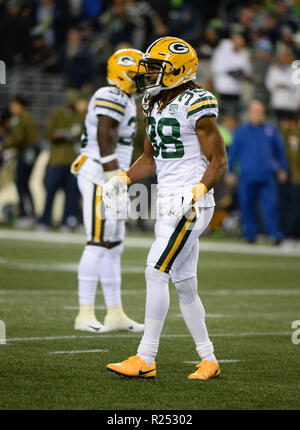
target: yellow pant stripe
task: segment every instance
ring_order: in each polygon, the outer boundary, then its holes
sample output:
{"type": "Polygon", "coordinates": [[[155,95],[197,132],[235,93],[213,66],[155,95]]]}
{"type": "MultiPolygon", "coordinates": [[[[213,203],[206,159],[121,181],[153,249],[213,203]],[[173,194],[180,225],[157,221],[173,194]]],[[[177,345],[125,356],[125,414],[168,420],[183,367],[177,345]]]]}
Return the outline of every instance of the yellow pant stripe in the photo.
{"type": "Polygon", "coordinates": [[[101,206],[102,194],[102,187],[98,185],[97,184],[96,191],[95,201],[94,208],[95,220],[94,233],[93,240],[96,241],[100,241],[101,233],[102,210],[101,206]]]}
{"type": "Polygon", "coordinates": [[[178,249],[188,230],[190,225],[194,220],[196,215],[195,212],[194,207],[189,218],[187,219],[179,233],[169,253],[164,261],[161,266],[159,270],[163,272],[166,270],[169,263],[172,258],[178,249]]]}

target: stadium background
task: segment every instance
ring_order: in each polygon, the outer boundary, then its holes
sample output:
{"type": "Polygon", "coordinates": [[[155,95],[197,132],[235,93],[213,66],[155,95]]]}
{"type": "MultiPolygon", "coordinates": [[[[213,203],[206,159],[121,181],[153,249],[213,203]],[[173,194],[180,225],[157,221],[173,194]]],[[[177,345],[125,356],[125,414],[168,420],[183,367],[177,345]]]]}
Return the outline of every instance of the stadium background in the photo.
{"type": "MultiPolygon", "coordinates": [[[[171,289],[171,306],[163,333],[159,355],[159,375],[156,381],[148,384],[114,378],[104,370],[105,363],[119,360],[135,350],[138,337],[120,333],[109,336],[74,336],[73,324],[77,308],[76,271],[84,241],[79,210],[75,234],[58,231],[64,204],[64,194],[61,190],[55,200],[52,231],[38,231],[38,224],[32,223],[27,231],[21,231],[17,194],[14,179],[17,154],[10,150],[0,153],[0,266],[0,319],[6,322],[7,345],[1,345],[0,409],[299,409],[299,384],[295,375],[299,360],[299,345],[291,342],[291,323],[299,318],[299,241],[300,219],[291,237],[293,244],[285,242],[281,247],[270,246],[264,236],[259,245],[244,244],[240,237],[239,209],[234,189],[223,180],[216,188],[217,211],[211,227],[201,242],[201,256],[198,269],[200,294],[207,310],[207,322],[222,368],[222,378],[209,385],[193,386],[185,379],[197,357],[179,312],[175,292],[171,289]]],[[[10,101],[17,95],[25,99],[38,126],[40,152],[30,180],[38,217],[42,215],[45,199],[44,178],[51,147],[44,134],[51,114],[63,106],[70,89],[76,90],[83,107],[95,89],[106,83],[106,61],[116,48],[131,46],[142,50],[157,37],[170,34],[182,37],[195,47],[200,60],[198,81],[220,99],[220,124],[229,154],[234,131],[238,124],[248,120],[247,105],[254,98],[262,100],[267,109],[267,119],[281,131],[288,151],[287,129],[292,129],[295,151],[289,152],[289,181],[279,185],[281,227],[285,232],[287,215],[299,207],[289,196],[292,187],[298,187],[300,166],[299,91],[290,85],[293,61],[300,58],[300,5],[298,0],[272,1],[250,1],[120,0],[107,1],[93,0],[0,0],[0,59],[6,62],[7,82],[0,89],[1,137],[10,101]],[[237,66],[235,76],[240,87],[240,99],[216,90],[212,59],[221,43],[237,35],[242,37],[243,51],[251,66],[250,73],[242,73],[237,66]],[[277,90],[268,88],[266,77],[270,67],[278,67],[285,77],[291,107],[274,105],[272,97],[277,90]]],[[[145,258],[152,240],[152,222],[131,222],[123,259],[123,306],[139,320],[143,319],[145,300],[144,275],[145,258]]],[[[134,158],[142,152],[144,122],[140,115],[134,158]]],[[[103,299],[99,290],[96,309],[100,320],[104,314],[103,299]]]]}
{"type": "MultiPolygon", "coordinates": [[[[0,2],[1,41],[0,57],[7,65],[7,85],[0,85],[0,111],[3,117],[10,101],[16,95],[22,96],[29,105],[29,109],[37,123],[39,132],[38,145],[42,150],[35,164],[30,183],[36,205],[37,217],[41,216],[44,208],[45,196],[43,181],[48,160],[50,144],[45,135],[45,130],[51,114],[64,105],[67,90],[72,88],[77,90],[85,108],[88,99],[95,89],[106,83],[106,61],[116,49],[128,46],[143,50],[156,38],[168,34],[175,34],[191,43],[196,49],[200,62],[197,80],[207,89],[212,91],[220,100],[220,126],[229,152],[234,131],[241,122],[247,120],[247,104],[254,98],[261,100],[266,106],[268,119],[284,133],[286,127],[291,127],[287,119],[294,115],[294,134],[299,140],[299,84],[297,91],[290,85],[293,61],[299,57],[300,45],[299,21],[300,17],[300,6],[296,0],[271,2],[258,0],[245,2],[234,0],[209,2],[174,0],[159,2],[155,0],[143,1],[124,0],[104,1],[66,1],[45,0],[41,1],[10,0],[0,2]],[[217,78],[212,62],[217,50],[226,39],[242,36],[241,65],[232,67],[242,76],[236,77],[238,82],[240,97],[239,102],[229,100],[231,88],[216,88],[217,78]],[[272,105],[272,97],[280,88],[266,82],[269,69],[275,66],[281,69],[286,81],[291,111],[272,105]]],[[[216,189],[217,210],[211,226],[216,235],[240,235],[239,209],[234,190],[222,181],[216,189]]],[[[0,216],[1,221],[17,224],[18,212],[18,198],[13,181],[14,164],[15,160],[13,151],[6,151],[1,167],[0,216]]],[[[290,197],[290,181],[279,185],[281,228],[287,230],[287,213],[294,210],[295,204],[290,197]]],[[[59,191],[55,202],[53,224],[58,226],[63,212],[64,193],[59,191]]],[[[135,144],[134,160],[142,152],[144,124],[140,113],[138,132],[135,144]]],[[[297,151],[291,152],[292,164],[298,176],[297,186],[299,190],[299,142],[297,151]]],[[[142,222],[132,227],[147,228],[147,224],[142,222]]],[[[298,238],[299,228],[292,235],[298,238]]],[[[224,50],[224,62],[227,55],[224,50]]]]}

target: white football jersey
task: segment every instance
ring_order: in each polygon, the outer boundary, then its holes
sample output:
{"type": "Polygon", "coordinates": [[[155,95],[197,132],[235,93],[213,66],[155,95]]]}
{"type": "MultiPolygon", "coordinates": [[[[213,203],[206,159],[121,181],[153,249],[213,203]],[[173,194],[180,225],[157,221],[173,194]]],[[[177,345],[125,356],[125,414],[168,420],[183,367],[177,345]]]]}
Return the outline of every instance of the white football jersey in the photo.
{"type": "MultiPolygon", "coordinates": [[[[163,109],[161,113],[157,113],[158,103],[155,104],[148,120],[147,133],[154,149],[154,158],[156,166],[156,171],[158,183],[158,196],[177,194],[183,190],[191,190],[201,179],[209,163],[200,145],[195,126],[197,120],[205,116],[218,116],[218,104],[216,98],[209,92],[203,89],[194,88],[186,90],[175,98],[163,109]]],[[[201,204],[207,207],[214,206],[213,188],[201,199],[201,204]]],[[[147,103],[149,96],[145,95],[143,99],[143,110],[147,111],[147,103]]]]}
{"type": "MultiPolygon", "coordinates": [[[[128,95],[114,86],[107,86],[99,89],[95,92],[90,101],[88,106],[88,110],[85,121],[85,125],[81,139],[81,153],[91,159],[96,160],[100,163],[100,152],[97,137],[98,115],[105,115],[116,119],[119,123],[117,130],[118,136],[118,140],[115,151],[121,170],[127,170],[131,163],[133,148],[133,143],[136,132],[136,104],[134,98],[128,95]]],[[[102,173],[103,170],[101,165],[102,173]]]]}

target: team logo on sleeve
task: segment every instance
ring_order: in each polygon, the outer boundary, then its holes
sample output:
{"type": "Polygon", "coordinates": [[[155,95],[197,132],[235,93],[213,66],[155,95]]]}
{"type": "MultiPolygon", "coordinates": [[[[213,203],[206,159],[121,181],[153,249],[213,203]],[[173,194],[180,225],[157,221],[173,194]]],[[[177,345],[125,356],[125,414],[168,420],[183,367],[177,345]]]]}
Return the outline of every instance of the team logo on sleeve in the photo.
{"type": "Polygon", "coordinates": [[[189,51],[189,47],[185,44],[181,42],[174,42],[170,44],[169,47],[168,47],[171,52],[177,54],[184,54],[188,52],[189,51]]]}
{"type": "Polygon", "coordinates": [[[178,105],[176,104],[171,104],[169,107],[169,113],[171,114],[175,114],[178,110],[178,105]]]}

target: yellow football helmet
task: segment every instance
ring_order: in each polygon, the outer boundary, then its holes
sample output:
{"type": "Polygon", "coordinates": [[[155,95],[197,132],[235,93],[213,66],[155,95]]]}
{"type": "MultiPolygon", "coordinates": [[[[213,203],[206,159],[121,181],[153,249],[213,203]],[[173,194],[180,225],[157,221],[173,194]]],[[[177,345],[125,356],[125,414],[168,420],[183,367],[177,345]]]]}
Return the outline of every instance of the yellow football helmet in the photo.
{"type": "Polygon", "coordinates": [[[138,69],[139,62],[142,57],[143,53],[139,50],[129,49],[121,49],[117,51],[108,59],[107,68],[107,79],[110,84],[115,86],[129,94],[135,93],[137,90],[136,84],[134,79],[137,73],[138,69]]]}
{"type": "Polygon", "coordinates": [[[195,50],[190,44],[179,38],[175,37],[162,37],[151,44],[146,51],[139,63],[139,69],[136,78],[138,89],[142,92],[146,90],[151,96],[156,95],[162,90],[169,90],[189,81],[195,79],[198,66],[198,59],[195,50]],[[142,72],[142,68],[146,69],[145,73],[142,72]]]}

